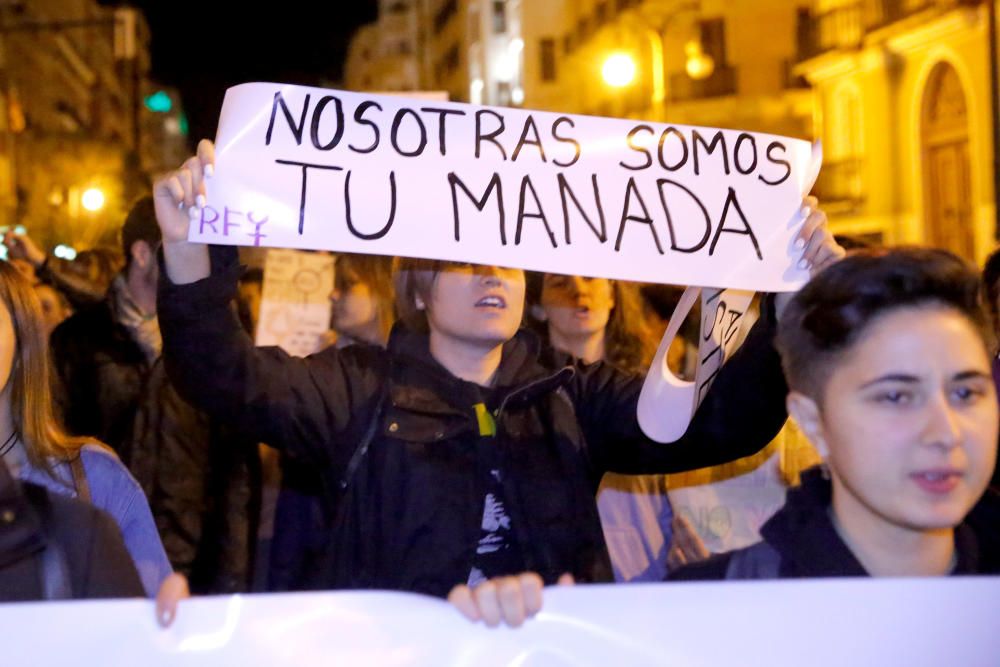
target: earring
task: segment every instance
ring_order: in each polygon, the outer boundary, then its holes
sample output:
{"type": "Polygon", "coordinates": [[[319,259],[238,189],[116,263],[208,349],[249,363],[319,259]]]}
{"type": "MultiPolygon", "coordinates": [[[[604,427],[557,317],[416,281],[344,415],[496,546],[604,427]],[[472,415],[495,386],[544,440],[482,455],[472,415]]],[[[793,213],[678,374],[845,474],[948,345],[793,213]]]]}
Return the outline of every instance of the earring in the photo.
{"type": "Polygon", "coordinates": [[[415,307],[419,310],[425,310],[426,306],[423,300],[420,296],[415,296],[415,307]]]}
{"type": "Polygon", "coordinates": [[[820,473],[823,479],[830,482],[831,477],[828,463],[824,461],[820,465],[820,473]]]}

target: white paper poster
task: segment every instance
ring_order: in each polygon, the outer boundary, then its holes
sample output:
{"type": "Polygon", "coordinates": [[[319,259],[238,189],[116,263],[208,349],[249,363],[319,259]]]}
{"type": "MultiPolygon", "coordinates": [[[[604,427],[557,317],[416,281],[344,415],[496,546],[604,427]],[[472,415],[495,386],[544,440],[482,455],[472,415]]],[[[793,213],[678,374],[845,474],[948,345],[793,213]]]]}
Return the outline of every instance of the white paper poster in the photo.
{"type": "Polygon", "coordinates": [[[251,83],[229,89],[220,116],[215,177],[208,181],[208,204],[191,226],[190,239],[214,243],[317,249],[432,258],[608,278],[765,291],[788,291],[800,286],[809,274],[795,267],[800,252],[792,248],[801,221],[797,213],[821,158],[808,142],[766,134],[391,97],[268,83],[251,83]]]}
{"type": "Polygon", "coordinates": [[[326,253],[316,253],[285,249],[270,249],[266,257],[259,319],[255,343],[259,346],[280,346],[291,355],[304,357],[317,351],[322,337],[329,330],[331,315],[330,295],[334,285],[334,257],[326,253]]]}

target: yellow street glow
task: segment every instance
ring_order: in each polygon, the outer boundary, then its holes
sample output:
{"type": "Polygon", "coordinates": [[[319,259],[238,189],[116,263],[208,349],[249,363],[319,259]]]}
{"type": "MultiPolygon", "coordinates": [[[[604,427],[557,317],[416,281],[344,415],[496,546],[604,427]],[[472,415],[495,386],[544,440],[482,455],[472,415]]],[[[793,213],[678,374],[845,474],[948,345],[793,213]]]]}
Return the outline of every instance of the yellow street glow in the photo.
{"type": "Polygon", "coordinates": [[[105,201],[105,194],[98,188],[90,188],[83,193],[81,199],[82,206],[88,211],[95,212],[103,208],[105,201]]]}
{"type": "Polygon", "coordinates": [[[618,88],[627,86],[631,84],[635,78],[636,72],[636,64],[634,60],[630,55],[623,53],[615,53],[608,56],[605,60],[602,67],[602,76],[605,83],[612,87],[618,88]]]}

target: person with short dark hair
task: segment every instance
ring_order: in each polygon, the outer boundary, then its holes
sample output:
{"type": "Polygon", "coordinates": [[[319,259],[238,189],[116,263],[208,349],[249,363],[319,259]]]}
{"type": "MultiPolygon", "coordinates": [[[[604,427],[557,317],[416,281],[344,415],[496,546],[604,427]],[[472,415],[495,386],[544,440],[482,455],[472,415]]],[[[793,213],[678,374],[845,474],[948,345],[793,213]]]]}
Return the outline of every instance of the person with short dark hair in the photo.
{"type": "MultiPolygon", "coordinates": [[[[332,588],[382,588],[446,596],[456,586],[466,590],[495,577],[534,571],[531,581],[554,583],[567,573],[582,582],[609,582],[613,576],[594,498],[599,479],[608,470],[630,474],[671,472],[712,465],[754,453],[769,443],[786,419],[785,388],[778,359],[770,343],[774,314],[769,310],[721,372],[682,438],[668,446],[651,440],[640,429],[636,410],[643,378],[623,374],[607,364],[548,366],[540,359],[537,339],[520,328],[526,295],[523,270],[425,259],[402,259],[396,267],[397,309],[404,323],[393,330],[386,349],[361,345],[329,349],[301,360],[274,348],[255,348],[227,307],[240,272],[235,249],[187,241],[191,217],[205,201],[204,178],[214,170],[214,145],[203,140],[196,155],[154,185],[157,215],[162,229],[165,276],[159,302],[168,370],[186,396],[211,414],[234,416],[261,440],[310,462],[338,495],[331,559],[322,570],[322,585],[332,588]]],[[[821,267],[840,256],[820,212],[810,211],[799,234],[806,266],[821,267]]]]}
{"type": "Polygon", "coordinates": [[[745,579],[844,576],[925,576],[992,572],[980,558],[979,540],[964,520],[985,492],[997,457],[998,405],[990,368],[993,335],[980,294],[978,274],[961,259],[941,249],[861,250],[814,277],[792,300],[779,322],[777,341],[790,391],[787,400],[789,411],[826,462],[803,475],[802,486],[789,492],[785,506],[761,528],[762,542],[679,570],[673,579],[745,579]]]}

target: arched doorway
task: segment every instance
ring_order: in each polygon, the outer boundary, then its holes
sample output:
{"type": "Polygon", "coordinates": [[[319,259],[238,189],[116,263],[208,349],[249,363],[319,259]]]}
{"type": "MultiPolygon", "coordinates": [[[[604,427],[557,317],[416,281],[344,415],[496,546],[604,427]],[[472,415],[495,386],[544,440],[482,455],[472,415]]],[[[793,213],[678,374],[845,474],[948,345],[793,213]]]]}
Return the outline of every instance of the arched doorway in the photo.
{"type": "Polygon", "coordinates": [[[955,68],[947,63],[939,63],[928,78],[923,104],[922,133],[925,197],[926,240],[929,244],[947,249],[968,259],[974,259],[974,238],[968,120],[966,97],[955,68]]]}

